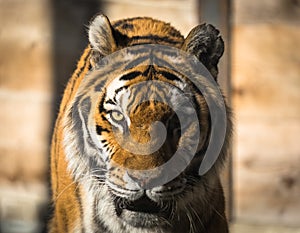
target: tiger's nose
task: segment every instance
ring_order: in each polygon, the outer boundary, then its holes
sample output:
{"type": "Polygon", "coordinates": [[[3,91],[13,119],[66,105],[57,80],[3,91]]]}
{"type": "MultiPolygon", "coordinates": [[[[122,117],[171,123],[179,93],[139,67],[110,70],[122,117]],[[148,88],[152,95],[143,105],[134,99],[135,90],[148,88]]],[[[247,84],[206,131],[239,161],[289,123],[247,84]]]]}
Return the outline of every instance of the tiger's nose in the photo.
{"type": "Polygon", "coordinates": [[[145,174],[142,173],[144,172],[127,172],[128,177],[131,181],[132,182],[136,184],[140,189],[144,189],[144,190],[156,187],[158,187],[164,184],[165,183],[161,171],[154,169],[157,171],[149,172],[145,172],[145,174]]]}

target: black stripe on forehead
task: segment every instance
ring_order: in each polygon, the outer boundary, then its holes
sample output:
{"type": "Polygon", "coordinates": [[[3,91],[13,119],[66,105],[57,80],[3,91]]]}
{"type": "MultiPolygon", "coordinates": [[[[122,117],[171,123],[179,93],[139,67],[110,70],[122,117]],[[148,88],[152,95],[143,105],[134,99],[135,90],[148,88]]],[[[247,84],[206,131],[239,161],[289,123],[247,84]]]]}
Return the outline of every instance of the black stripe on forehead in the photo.
{"type": "Polygon", "coordinates": [[[133,79],[137,77],[142,74],[140,71],[135,71],[128,73],[120,77],[119,80],[123,80],[126,81],[124,80],[128,81],[133,79]]]}
{"type": "Polygon", "coordinates": [[[134,17],[136,18],[131,18],[123,20],[120,20],[114,23],[113,22],[113,27],[115,28],[120,26],[121,25],[125,23],[128,24],[132,24],[132,21],[139,20],[137,19],[142,19],[142,17],[134,17]]]}
{"type": "Polygon", "coordinates": [[[165,71],[159,71],[159,73],[167,79],[171,81],[175,81],[182,82],[182,80],[175,75],[169,72],[165,71]]]}
{"type": "Polygon", "coordinates": [[[134,41],[135,40],[146,40],[154,42],[154,41],[157,42],[165,42],[171,44],[177,44],[181,42],[178,42],[178,38],[174,38],[176,39],[174,40],[171,38],[166,36],[150,35],[146,35],[144,36],[134,36],[130,38],[130,39],[134,41]]]}
{"type": "Polygon", "coordinates": [[[154,65],[148,65],[147,69],[143,71],[142,75],[146,77],[149,77],[150,73],[156,72],[155,71],[155,70],[153,66],[154,65]]]}
{"type": "Polygon", "coordinates": [[[133,89],[135,90],[131,90],[131,94],[128,101],[127,106],[127,110],[129,110],[132,106],[132,105],[135,101],[136,99],[137,89],[133,89]]]}
{"type": "Polygon", "coordinates": [[[147,102],[151,101],[156,102],[165,102],[166,99],[169,93],[168,91],[169,89],[162,86],[158,86],[154,84],[154,86],[143,85],[139,87],[137,85],[135,88],[131,89],[131,94],[128,100],[127,109],[128,111],[132,108],[136,108],[140,103],[147,102]],[[136,107],[135,105],[138,103],[139,103],[136,107]],[[161,87],[163,88],[158,88],[161,87]]]}

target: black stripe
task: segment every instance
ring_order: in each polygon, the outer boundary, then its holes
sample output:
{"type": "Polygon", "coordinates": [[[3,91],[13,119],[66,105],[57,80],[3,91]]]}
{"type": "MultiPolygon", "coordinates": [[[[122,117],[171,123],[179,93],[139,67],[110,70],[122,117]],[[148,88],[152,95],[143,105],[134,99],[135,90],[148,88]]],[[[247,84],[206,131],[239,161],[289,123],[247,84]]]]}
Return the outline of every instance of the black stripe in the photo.
{"type": "Polygon", "coordinates": [[[107,228],[103,223],[99,217],[98,211],[99,212],[98,206],[99,206],[98,202],[102,201],[97,198],[94,199],[93,212],[93,220],[96,226],[97,230],[95,233],[110,233],[110,232],[107,228]]]}
{"type": "Polygon", "coordinates": [[[132,71],[134,72],[131,72],[122,76],[122,77],[118,79],[120,80],[127,80],[125,81],[131,80],[139,76],[140,74],[141,76],[141,72],[137,71],[132,71]]]}
{"type": "MultiPolygon", "coordinates": [[[[129,98],[129,101],[127,103],[127,109],[131,109],[131,108],[134,103],[136,99],[136,98],[129,98]]],[[[136,96],[136,92],[139,91],[137,89],[133,89],[131,92],[131,93],[130,97],[133,97],[131,96],[135,97],[136,96]]],[[[136,105],[135,107],[137,107],[136,105]]]]}
{"type": "Polygon", "coordinates": [[[85,126],[83,121],[81,119],[79,109],[80,106],[78,104],[73,106],[72,106],[71,110],[69,113],[68,118],[71,119],[74,126],[73,129],[75,132],[77,136],[78,141],[77,142],[78,147],[79,145],[80,152],[84,154],[85,139],[83,136],[83,130],[82,130],[85,126]]]}
{"type": "Polygon", "coordinates": [[[146,77],[149,77],[150,75],[150,73],[155,74],[156,72],[156,71],[153,65],[149,65],[145,71],[144,71],[142,75],[146,77]]]}
{"type": "Polygon", "coordinates": [[[190,82],[189,84],[191,85],[196,94],[199,94],[200,96],[204,96],[203,95],[200,89],[198,88],[197,87],[194,83],[195,82],[190,82]]]}
{"type": "Polygon", "coordinates": [[[131,22],[139,19],[143,19],[143,17],[135,17],[133,18],[126,19],[124,20],[120,20],[116,22],[112,25],[115,29],[116,28],[125,23],[127,23],[127,24],[131,22]]]}
{"type": "Polygon", "coordinates": [[[98,110],[99,108],[99,113],[106,113],[107,112],[105,108],[104,107],[104,97],[103,97],[100,102],[99,105],[98,110]]]}
{"type": "Polygon", "coordinates": [[[121,90],[129,88],[128,87],[128,85],[124,85],[126,86],[123,86],[115,90],[115,95],[117,95],[121,90]]]}
{"type": "Polygon", "coordinates": [[[176,41],[171,38],[166,36],[151,35],[148,35],[144,36],[134,36],[129,39],[134,40],[149,40],[157,42],[157,41],[162,42],[162,41],[165,42],[172,44],[177,44],[181,42],[177,41],[176,41]]]}
{"type": "MultiPolygon", "coordinates": [[[[78,188],[76,188],[75,191],[75,195],[79,206],[80,212],[80,220],[81,224],[83,221],[83,208],[82,204],[81,199],[80,189],[78,188]]],[[[83,224],[82,224],[81,225],[81,233],[84,233],[85,231],[83,224]]],[[[76,184],[76,187],[80,185],[76,184]]]]}
{"type": "Polygon", "coordinates": [[[103,126],[96,125],[96,131],[98,135],[101,135],[102,132],[109,132],[107,133],[111,132],[107,129],[102,127],[103,126]]]}
{"type": "Polygon", "coordinates": [[[110,104],[115,105],[117,104],[112,100],[110,99],[106,101],[106,104],[110,104]]]}
{"type": "Polygon", "coordinates": [[[177,80],[175,81],[181,81],[177,76],[169,72],[163,71],[158,72],[169,80],[173,81],[177,80]]]}
{"type": "Polygon", "coordinates": [[[103,80],[95,86],[94,90],[97,92],[98,92],[102,91],[104,84],[106,81],[107,80],[103,80]]]}
{"type": "MultiPolygon", "coordinates": [[[[76,71],[78,72],[74,71],[76,72],[75,75],[77,76],[76,80],[79,76],[80,78],[80,75],[88,64],[89,69],[91,68],[91,64],[88,62],[87,62],[90,56],[91,52],[91,49],[86,55],[86,57],[84,57],[84,61],[82,66],[81,67],[77,67],[80,69],[76,71]]],[[[72,88],[73,90],[73,85],[72,88]]]]}
{"type": "Polygon", "coordinates": [[[130,24],[126,22],[121,26],[122,29],[127,30],[132,30],[134,28],[133,24],[130,24]]]}
{"type": "Polygon", "coordinates": [[[106,117],[103,115],[101,115],[101,119],[104,121],[108,121],[106,117]]]}

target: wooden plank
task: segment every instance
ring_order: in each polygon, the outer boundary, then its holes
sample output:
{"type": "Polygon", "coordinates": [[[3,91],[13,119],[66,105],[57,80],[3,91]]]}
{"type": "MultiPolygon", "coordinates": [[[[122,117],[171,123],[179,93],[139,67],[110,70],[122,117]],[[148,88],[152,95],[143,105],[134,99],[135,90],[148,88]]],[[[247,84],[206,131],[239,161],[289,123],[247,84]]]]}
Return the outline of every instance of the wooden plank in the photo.
{"type": "Polygon", "coordinates": [[[234,166],[235,170],[235,177],[236,216],[238,220],[254,222],[263,224],[267,223],[299,226],[300,212],[300,172],[300,148],[299,144],[300,122],[300,81],[299,77],[300,71],[300,58],[294,50],[300,46],[300,32],[297,25],[292,24],[287,21],[275,24],[263,21],[265,16],[261,19],[252,19],[252,23],[249,23],[249,16],[246,23],[236,24],[234,28],[233,59],[233,99],[236,115],[236,153],[234,166]]]}
{"type": "Polygon", "coordinates": [[[237,121],[237,134],[236,149],[237,155],[234,165],[236,170],[235,175],[236,212],[238,220],[258,223],[262,224],[269,223],[275,223],[296,226],[299,224],[300,210],[300,203],[299,199],[300,191],[300,172],[299,168],[300,160],[300,150],[298,137],[300,130],[300,117],[285,122],[280,119],[265,119],[239,118],[237,121]]]}
{"type": "Polygon", "coordinates": [[[262,233],[300,233],[300,229],[298,228],[294,228],[285,226],[271,225],[264,226],[252,224],[253,225],[247,224],[239,223],[237,224],[233,224],[231,227],[231,233],[251,233],[255,232],[262,233]]]}

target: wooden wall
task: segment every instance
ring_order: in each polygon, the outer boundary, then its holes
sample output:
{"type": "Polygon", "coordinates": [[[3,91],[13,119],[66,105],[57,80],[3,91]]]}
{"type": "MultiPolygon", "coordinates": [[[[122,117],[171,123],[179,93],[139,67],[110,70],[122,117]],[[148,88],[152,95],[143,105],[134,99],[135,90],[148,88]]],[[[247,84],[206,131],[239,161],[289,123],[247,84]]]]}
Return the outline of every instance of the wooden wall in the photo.
{"type": "Polygon", "coordinates": [[[51,16],[49,9],[50,5],[47,0],[0,0],[0,78],[0,181],[0,232],[11,233],[24,232],[36,232],[44,227],[37,221],[44,216],[40,212],[42,204],[46,202],[48,197],[46,181],[47,180],[49,139],[51,117],[52,83],[52,39],[51,16]]]}
{"type": "Polygon", "coordinates": [[[234,179],[235,213],[238,220],[257,223],[270,223],[290,225],[300,225],[300,142],[299,138],[300,132],[300,57],[299,53],[300,43],[300,1],[278,0],[251,1],[245,0],[235,0],[233,5],[234,9],[232,74],[233,92],[233,99],[236,123],[236,131],[234,147],[234,179]]]}

